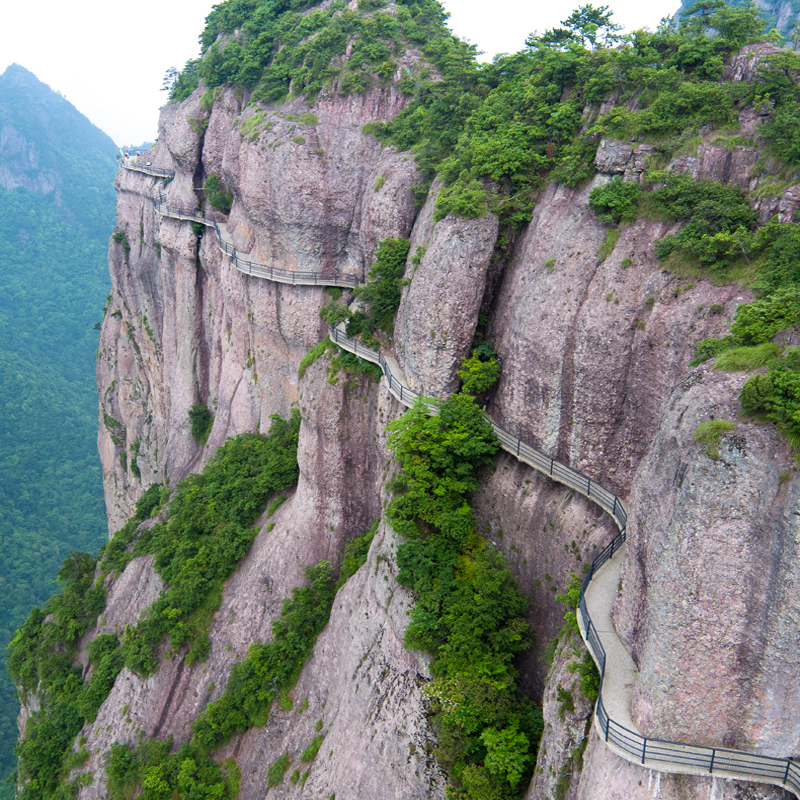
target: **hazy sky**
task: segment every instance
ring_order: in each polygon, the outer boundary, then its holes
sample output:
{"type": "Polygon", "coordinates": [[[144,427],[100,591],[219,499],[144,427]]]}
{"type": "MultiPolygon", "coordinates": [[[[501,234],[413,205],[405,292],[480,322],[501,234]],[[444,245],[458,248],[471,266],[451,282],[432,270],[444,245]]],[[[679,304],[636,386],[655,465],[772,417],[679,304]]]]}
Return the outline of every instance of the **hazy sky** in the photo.
{"type": "MultiPolygon", "coordinates": [[[[129,4],[103,0],[36,0],[31,8],[25,0],[0,0],[0,31],[4,32],[0,53],[0,74],[10,63],[18,63],[65,97],[119,144],[136,144],[156,137],[158,109],[165,101],[167,94],[160,91],[165,71],[171,66],[179,67],[199,53],[198,38],[214,0],[140,0],[129,4]]],[[[477,45],[484,53],[513,52],[521,48],[528,33],[554,27],[585,0],[553,0],[548,3],[525,0],[444,0],[453,32],[477,45]]],[[[609,0],[617,21],[628,30],[646,26],[654,29],[662,17],[676,12],[680,0],[609,0]]]]}

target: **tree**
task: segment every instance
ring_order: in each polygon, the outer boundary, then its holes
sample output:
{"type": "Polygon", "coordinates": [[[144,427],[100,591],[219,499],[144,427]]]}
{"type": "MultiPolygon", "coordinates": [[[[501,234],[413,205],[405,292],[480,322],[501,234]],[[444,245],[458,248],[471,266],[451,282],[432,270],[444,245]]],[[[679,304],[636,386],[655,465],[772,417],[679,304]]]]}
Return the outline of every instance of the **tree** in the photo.
{"type": "Polygon", "coordinates": [[[495,357],[488,360],[482,360],[478,355],[474,354],[469,358],[462,359],[462,367],[457,373],[463,384],[463,391],[468,394],[474,396],[481,394],[487,391],[496,383],[500,376],[501,366],[495,357]]]}
{"type": "Polygon", "coordinates": [[[594,8],[590,3],[577,9],[565,20],[561,22],[562,27],[554,28],[540,35],[532,32],[526,40],[526,46],[532,49],[542,46],[560,49],[565,49],[574,44],[595,49],[598,45],[608,47],[621,40],[617,32],[621,30],[621,26],[611,21],[612,13],[607,5],[594,8]]]}
{"type": "Polygon", "coordinates": [[[756,40],[764,31],[765,24],[752,0],[743,7],[734,8],[725,4],[724,0],[701,0],[688,9],[683,18],[682,28],[684,33],[705,34],[717,34],[732,49],[739,48],[748,43],[756,40]]]}
{"type": "Polygon", "coordinates": [[[172,66],[167,69],[167,70],[163,79],[161,91],[166,91],[172,93],[176,86],[177,85],[180,74],[176,67],[172,66]]]}
{"type": "Polygon", "coordinates": [[[574,39],[586,47],[587,41],[590,48],[594,49],[600,45],[608,47],[621,40],[617,32],[621,30],[621,26],[611,21],[613,13],[608,6],[593,7],[590,3],[578,8],[565,20],[560,23],[573,33],[574,39]]]}

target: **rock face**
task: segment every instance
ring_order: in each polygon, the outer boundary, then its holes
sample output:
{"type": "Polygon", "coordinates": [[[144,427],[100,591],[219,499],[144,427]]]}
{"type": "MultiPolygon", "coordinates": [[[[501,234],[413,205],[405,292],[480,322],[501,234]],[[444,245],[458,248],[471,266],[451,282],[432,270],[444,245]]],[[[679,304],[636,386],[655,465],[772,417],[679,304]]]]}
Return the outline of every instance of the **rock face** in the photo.
{"type": "Polygon", "coordinates": [[[791,480],[792,456],[768,428],[741,422],[721,439],[718,454],[691,441],[696,425],[711,419],[737,419],[735,399],[746,376],[727,377],[703,368],[677,389],[662,410],[662,420],[654,445],[638,472],[631,497],[630,544],[617,622],[641,671],[633,701],[634,718],[642,732],[657,738],[669,737],[698,744],[727,746],[781,757],[800,750],[800,726],[791,698],[797,695],[800,676],[794,623],[800,604],[795,588],[798,582],[797,488],[791,480]],[[662,597],[658,603],[641,603],[639,597],[662,597]]]}
{"type": "MultiPolygon", "coordinates": [[[[391,345],[412,389],[442,398],[456,388],[460,359],[470,353],[481,309],[489,309],[486,334],[499,350],[503,371],[486,411],[506,428],[629,499],[628,559],[615,622],[642,671],[634,695],[635,720],[648,735],[786,756],[800,751],[798,714],[796,481],[791,479],[789,454],[769,429],[740,422],[715,461],[691,439],[698,422],[737,415],[733,402],[742,379],[688,368],[696,340],[721,334],[749,292],[663,273],[651,245],[671,229],[646,218],[622,228],[615,247],[602,261],[598,253],[608,231],[588,208],[590,190],[615,174],[633,180],[644,171],[645,146],[607,141],[598,151],[599,176],[582,190],[547,185],[501,274],[494,275],[497,218],[434,220],[435,189],[417,216],[412,187],[419,179],[413,160],[360,132],[365,123],[397,114],[405,100],[391,87],[347,99],[333,93],[309,109],[301,103],[258,110],[224,89],[209,108],[202,91],[162,112],[159,143],[147,160],[177,173],[165,188],[169,204],[191,208],[203,203],[202,182],[214,173],[234,197],[230,213],[204,209],[226,224],[240,254],[280,268],[345,272],[363,279],[380,240],[400,236],[411,239],[410,261],[391,345]]],[[[323,558],[337,562],[346,541],[364,532],[381,513],[391,462],[384,425],[403,411],[382,384],[329,373],[325,356],[297,378],[299,359],[327,333],[317,311],[328,298],[319,288],[284,286],[239,274],[219,251],[213,233],[154,213],[159,180],[125,170],[118,176],[118,234],[109,254],[114,289],[103,323],[97,373],[101,400],[100,443],[111,529],[126,519],[144,488],[155,481],[174,483],[199,466],[232,434],[269,428],[269,417],[298,403],[301,415],[298,488],[269,521],[262,519],[254,544],[227,585],[212,624],[210,658],[191,666],[177,653],[146,681],[124,671],[86,735],[94,783],[81,789],[81,800],[105,797],[103,757],[111,743],[144,735],[187,741],[194,717],[223,692],[233,664],[244,658],[250,643],[267,640],[284,598],[303,581],[302,568],[323,558]],[[192,440],[188,411],[201,403],[214,412],[214,424],[205,447],[192,440]]],[[[338,594],[330,620],[293,692],[294,710],[274,709],[266,727],[237,736],[219,755],[235,757],[242,771],[242,800],[264,797],[267,766],[286,752],[296,763],[321,724],[326,738],[304,788],[287,782],[275,794],[294,797],[444,797],[445,776],[433,758],[422,688],[429,675],[423,656],[401,645],[412,598],[396,581],[394,533],[382,522],[366,563],[338,594]]],[[[566,665],[575,658],[563,636],[552,668],[543,660],[548,641],[559,632],[565,609],[554,598],[613,534],[612,521],[585,499],[501,454],[485,471],[473,501],[481,534],[504,554],[531,603],[538,644],[519,664],[524,689],[544,702],[546,727],[539,770],[525,798],[717,797],[714,780],[653,775],[612,757],[590,732],[591,708],[566,665]]],[[[134,560],[113,585],[104,629],[117,629],[143,611],[161,586],[148,559],[134,560]]],[[[697,177],[723,177],[752,189],[753,147],[735,152],[703,140],[696,153],[672,165],[697,177]]],[[[739,787],[741,798],[778,795],[739,787]]]]}

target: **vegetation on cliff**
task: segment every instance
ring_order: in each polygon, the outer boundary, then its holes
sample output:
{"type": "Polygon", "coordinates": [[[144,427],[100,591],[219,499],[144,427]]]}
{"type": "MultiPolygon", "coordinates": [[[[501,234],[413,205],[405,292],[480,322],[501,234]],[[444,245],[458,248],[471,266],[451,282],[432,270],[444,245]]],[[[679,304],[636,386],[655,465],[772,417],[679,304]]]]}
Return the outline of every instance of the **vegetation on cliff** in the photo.
{"type": "MultiPolygon", "coordinates": [[[[229,0],[214,7],[208,18],[201,38],[202,56],[188,63],[172,82],[170,99],[183,100],[203,81],[208,88],[229,84],[252,91],[253,100],[265,103],[279,103],[289,95],[302,96],[312,103],[317,94],[337,79],[340,93],[362,92],[378,84],[386,85],[395,78],[401,58],[410,47],[420,50],[435,63],[456,49],[472,57],[475,49],[454,38],[443,24],[447,16],[435,0],[400,2],[394,13],[386,13],[384,0],[360,0],[357,10],[350,10],[342,0],[335,0],[327,9],[315,8],[317,3],[306,0],[229,0]]],[[[410,92],[415,81],[412,74],[402,77],[404,89],[410,92]]]]}
{"type": "Polygon", "coordinates": [[[513,658],[533,643],[533,633],[524,617],[528,600],[521,594],[502,556],[492,551],[477,533],[468,498],[478,486],[476,469],[490,461],[500,444],[471,395],[458,393],[442,404],[434,417],[421,401],[390,425],[389,445],[402,469],[390,486],[395,494],[386,514],[393,527],[404,539],[397,551],[398,581],[416,592],[416,601],[405,637],[406,645],[432,653],[434,679],[426,686],[439,742],[435,755],[450,772],[449,798],[512,798],[534,765],[541,729],[538,707],[518,694],[513,658]]]}
{"type": "Polygon", "coordinates": [[[93,721],[123,665],[145,676],[158,668],[157,649],[166,638],[172,651],[184,648],[187,661],[205,658],[209,650],[208,625],[221,600],[221,587],[249,548],[257,530],[251,527],[273,494],[297,481],[297,441],[300,419],[296,409],[288,421],[274,415],[268,437],[250,433],[234,437],[220,448],[201,474],[189,476],[177,486],[164,521],[139,532],[138,521],[157,511],[165,497],[162,487],[151,487],[140,502],[133,519],[117,533],[97,560],[84,553],[72,553],[59,574],[63,589],[40,609],[35,609],[9,645],[9,671],[22,693],[36,693],[40,706],[26,724],[25,737],[18,746],[21,782],[18,796],[26,800],[36,800],[61,796],[69,770],[82,762],[71,748],[84,723],[93,721]],[[93,670],[85,681],[75,661],[80,640],[93,626],[105,607],[105,579],[111,572],[121,570],[132,557],[149,553],[155,555],[155,568],[168,586],[136,626],[127,626],[122,642],[111,632],[96,636],[88,647],[93,670]]]}

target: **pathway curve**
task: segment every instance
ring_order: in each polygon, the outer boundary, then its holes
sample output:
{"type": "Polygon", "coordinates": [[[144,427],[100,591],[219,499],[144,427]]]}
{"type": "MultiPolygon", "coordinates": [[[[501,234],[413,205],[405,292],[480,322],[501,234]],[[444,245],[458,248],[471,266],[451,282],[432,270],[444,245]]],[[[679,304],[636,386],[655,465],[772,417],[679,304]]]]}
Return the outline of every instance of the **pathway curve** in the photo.
{"type": "MultiPolygon", "coordinates": [[[[631,713],[631,697],[637,674],[633,661],[614,630],[611,616],[625,554],[627,507],[623,500],[590,478],[529,445],[501,427],[487,416],[505,451],[552,479],[573,489],[596,503],[614,519],[620,531],[593,562],[583,582],[577,616],[581,634],[600,672],[601,680],[594,718],[596,730],[612,751],[629,762],[666,772],[705,776],[709,775],[776,785],[787,789],[800,798],[800,764],[793,761],[722,748],[712,748],[646,738],[636,730],[631,713]]],[[[294,272],[251,261],[238,255],[223,224],[210,219],[200,209],[186,210],[168,205],[163,191],[159,190],[154,209],[162,216],[201,223],[215,230],[220,248],[231,260],[233,266],[243,273],[286,284],[351,287],[358,285],[355,276],[337,272],[294,272]]],[[[394,358],[348,337],[341,325],[330,327],[330,338],[345,350],[380,366],[392,395],[408,408],[421,398],[432,413],[436,413],[439,402],[411,390],[399,365],[394,358]]],[[[174,172],[128,162],[123,163],[123,168],[161,178],[173,178],[174,172]]]]}

